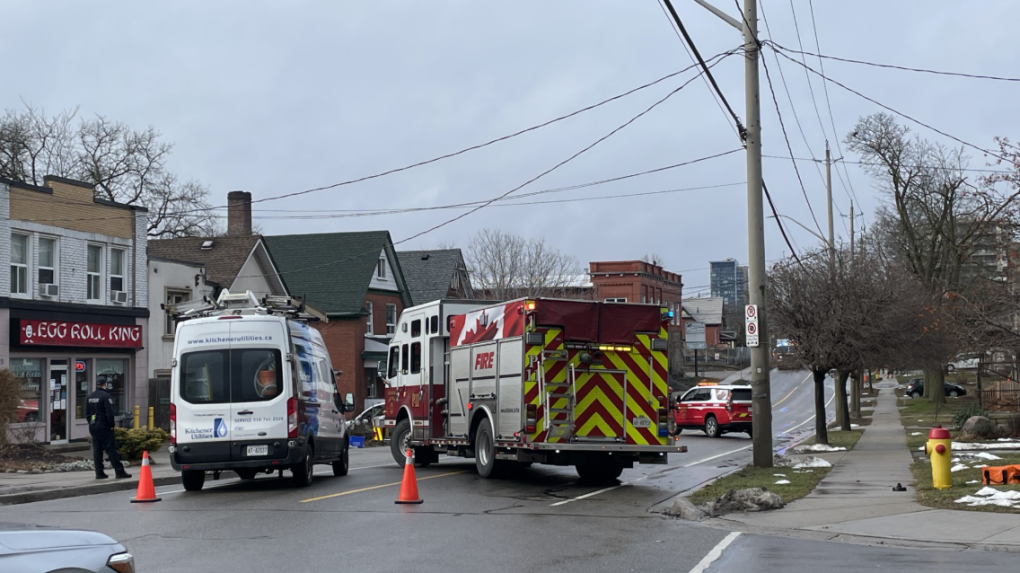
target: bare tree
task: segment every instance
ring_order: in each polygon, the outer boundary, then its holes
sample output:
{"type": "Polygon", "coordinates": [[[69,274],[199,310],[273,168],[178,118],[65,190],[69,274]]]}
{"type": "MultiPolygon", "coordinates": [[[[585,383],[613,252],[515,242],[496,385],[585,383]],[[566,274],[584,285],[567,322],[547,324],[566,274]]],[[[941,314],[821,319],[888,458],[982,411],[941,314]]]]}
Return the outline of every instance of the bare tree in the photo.
{"type": "Polygon", "coordinates": [[[815,381],[816,443],[827,443],[824,388],[824,381],[829,372],[836,371],[836,405],[841,429],[850,430],[849,404],[846,391],[846,381],[854,371],[862,369],[866,363],[885,363],[904,353],[915,355],[928,352],[925,348],[929,339],[922,314],[926,299],[914,276],[899,267],[885,265],[880,258],[869,252],[850,253],[848,247],[841,246],[833,263],[824,249],[800,258],[804,263],[784,262],[774,265],[769,275],[768,306],[773,329],[794,342],[795,359],[811,369],[815,381]]]}
{"type": "Polygon", "coordinates": [[[528,239],[503,231],[486,229],[479,232],[467,246],[466,260],[471,277],[472,284],[476,291],[484,292],[484,297],[500,300],[507,300],[524,297],[551,296],[569,296],[571,288],[576,286],[578,276],[582,274],[581,267],[575,258],[547,245],[543,238],[528,239]]]}
{"type": "Polygon", "coordinates": [[[148,235],[154,237],[171,237],[215,234],[215,221],[207,202],[208,190],[196,181],[182,181],[166,167],[173,145],[160,140],[160,135],[152,126],[138,132],[123,123],[100,116],[75,122],[78,108],[52,116],[26,105],[25,111],[7,110],[0,120],[0,176],[42,186],[44,176],[51,175],[81,180],[95,186],[96,197],[125,204],[145,206],[148,211],[148,235]]]}
{"type": "MultiPolygon", "coordinates": [[[[953,333],[956,345],[939,345],[947,351],[944,356],[932,356],[923,366],[925,373],[925,397],[933,401],[943,401],[944,365],[955,352],[976,344],[989,333],[987,328],[976,328],[975,316],[988,315],[998,296],[989,296],[997,290],[986,283],[993,278],[976,255],[980,246],[1001,229],[1016,229],[1017,204],[1020,193],[1016,178],[988,178],[972,183],[967,176],[968,159],[960,149],[952,149],[911,136],[907,128],[897,124],[891,116],[881,113],[861,119],[846,140],[849,149],[861,155],[865,168],[888,197],[888,207],[878,213],[886,257],[902,261],[918,279],[931,296],[929,314],[944,336],[953,333]],[[953,329],[946,328],[951,320],[953,329]]],[[[1016,170],[1016,149],[1006,140],[999,140],[1003,153],[1012,152],[1016,170]]]]}

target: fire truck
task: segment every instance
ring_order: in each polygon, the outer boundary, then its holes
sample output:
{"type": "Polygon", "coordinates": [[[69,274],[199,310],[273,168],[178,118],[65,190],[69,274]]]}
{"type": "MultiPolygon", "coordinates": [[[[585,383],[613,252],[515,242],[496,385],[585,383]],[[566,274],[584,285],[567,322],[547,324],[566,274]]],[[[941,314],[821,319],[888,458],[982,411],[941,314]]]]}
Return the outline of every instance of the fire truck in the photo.
{"type": "Polygon", "coordinates": [[[484,478],[504,476],[515,468],[537,463],[574,467],[583,479],[609,482],[636,463],[666,464],[668,454],[688,451],[668,433],[667,330],[672,311],[651,305],[536,298],[497,303],[445,299],[406,309],[401,315],[389,348],[386,373],[385,425],[389,428],[394,461],[403,466],[407,449],[413,450],[415,464],[421,467],[437,461],[440,454],[474,458],[479,475],[484,478]]]}

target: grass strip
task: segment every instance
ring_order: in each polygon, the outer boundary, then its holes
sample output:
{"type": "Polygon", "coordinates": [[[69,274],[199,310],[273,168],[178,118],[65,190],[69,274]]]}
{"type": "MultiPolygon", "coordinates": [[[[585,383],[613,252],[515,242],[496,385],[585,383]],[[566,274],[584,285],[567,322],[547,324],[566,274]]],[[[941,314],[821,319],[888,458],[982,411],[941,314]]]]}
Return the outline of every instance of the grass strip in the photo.
{"type": "Polygon", "coordinates": [[[786,503],[802,498],[811,492],[824,477],[831,468],[812,468],[795,470],[787,467],[761,468],[748,466],[739,471],[719,479],[690,495],[689,500],[696,505],[716,500],[730,490],[757,487],[761,487],[779,495],[786,503]],[[787,480],[789,484],[777,485],[776,481],[787,480]]]}
{"type": "MultiPolygon", "coordinates": [[[[976,467],[952,473],[951,478],[952,487],[945,490],[936,490],[932,485],[932,477],[931,464],[926,460],[921,460],[912,464],[911,469],[915,477],[914,487],[916,488],[918,502],[928,507],[943,509],[1020,514],[1020,508],[1010,508],[991,505],[972,507],[954,501],[968,495],[972,495],[985,486],[981,484],[981,465],[998,466],[1020,464],[1020,455],[1002,456],[1002,460],[966,461],[967,465],[976,467]],[[967,484],[966,482],[975,480],[979,483],[967,484]]],[[[999,491],[1020,490],[1018,485],[990,486],[999,491]]]]}

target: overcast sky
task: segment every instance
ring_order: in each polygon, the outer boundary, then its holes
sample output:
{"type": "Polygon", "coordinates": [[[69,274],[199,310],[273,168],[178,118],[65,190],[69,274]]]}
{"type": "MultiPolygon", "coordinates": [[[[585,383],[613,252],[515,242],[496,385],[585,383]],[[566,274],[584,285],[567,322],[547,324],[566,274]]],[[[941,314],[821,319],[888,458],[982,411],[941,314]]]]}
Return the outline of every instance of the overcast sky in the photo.
{"type": "MultiPolygon", "coordinates": [[[[656,0],[378,1],[55,2],[7,0],[0,9],[0,54],[4,54],[0,108],[20,108],[23,101],[51,113],[80,106],[80,115],[102,114],[137,128],[153,125],[176,147],[170,165],[180,177],[200,181],[211,190],[210,203],[223,206],[228,190],[250,190],[256,200],[369,175],[454,151],[552,119],[682,69],[692,62],[656,0]]],[[[709,259],[747,259],[745,159],[742,153],[619,182],[533,197],[530,201],[572,199],[565,203],[488,208],[402,245],[400,249],[429,248],[441,243],[463,246],[481,228],[495,228],[544,239],[582,261],[638,258],[653,251],[663,257],[666,269],[683,273],[686,296],[707,292],[709,259]],[[710,186],[715,188],[603,200],[598,197],[710,186]]],[[[463,209],[363,217],[294,219],[342,210],[424,207],[492,198],[515,188],[606,135],[693,76],[688,72],[608,105],[514,139],[447,160],[364,183],[254,205],[256,220],[267,234],[387,229],[398,242],[462,213],[463,209]]],[[[813,1],[821,53],[906,66],[998,75],[1020,75],[1015,46],[1020,3],[1012,1],[813,1]]],[[[703,81],[699,78],[642,118],[517,194],[602,180],[738,149],[738,136],[703,81]]],[[[967,141],[989,148],[995,135],[1018,137],[1015,118],[1018,84],[926,75],[825,61],[825,73],[872,98],[967,141]]],[[[826,138],[835,150],[858,118],[881,109],[829,83],[829,102],[817,76],[809,87],[804,69],[766,50],[765,57],[795,157],[822,157],[826,138]],[[782,69],[807,142],[802,137],[779,76],[782,69]]],[[[762,0],[761,37],[797,49],[794,12],[805,50],[816,51],[809,1],[762,0]]],[[[833,172],[837,235],[846,238],[851,193],[856,193],[866,226],[882,198],[858,165],[846,164],[833,172]]],[[[705,58],[739,46],[740,34],[690,0],[674,0],[688,30],[705,58]]],[[[765,159],[763,174],[781,213],[816,228],[789,159],[765,159]]],[[[712,70],[730,103],[744,119],[743,59],[735,55],[712,70]]],[[[789,156],[763,69],[761,75],[765,155],[789,156]]],[[[825,229],[824,183],[816,164],[800,162],[800,172],[819,224],[825,229]]],[[[790,255],[771,219],[766,224],[767,259],[790,255]]],[[[787,225],[798,250],[816,247],[819,240],[795,224],[787,225]]],[[[953,143],[914,124],[913,131],[938,142],[953,143]]],[[[716,5],[736,16],[735,4],[717,0],[716,5]]],[[[972,153],[972,167],[985,167],[987,160],[972,153]]]]}

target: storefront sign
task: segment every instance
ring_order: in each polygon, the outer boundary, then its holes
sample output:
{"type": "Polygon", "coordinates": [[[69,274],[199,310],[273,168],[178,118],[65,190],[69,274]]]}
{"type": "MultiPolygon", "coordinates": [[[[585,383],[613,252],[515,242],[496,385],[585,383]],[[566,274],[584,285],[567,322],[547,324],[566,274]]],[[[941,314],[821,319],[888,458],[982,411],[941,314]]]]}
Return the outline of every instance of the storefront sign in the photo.
{"type": "Polygon", "coordinates": [[[22,345],[59,346],[140,348],[143,344],[141,325],[120,325],[55,321],[26,320],[22,319],[20,323],[20,341],[22,345]]]}

